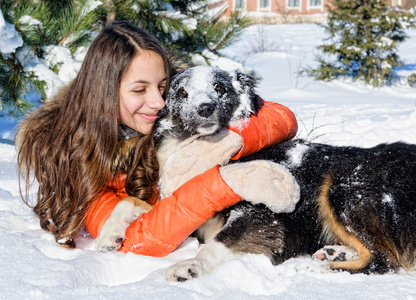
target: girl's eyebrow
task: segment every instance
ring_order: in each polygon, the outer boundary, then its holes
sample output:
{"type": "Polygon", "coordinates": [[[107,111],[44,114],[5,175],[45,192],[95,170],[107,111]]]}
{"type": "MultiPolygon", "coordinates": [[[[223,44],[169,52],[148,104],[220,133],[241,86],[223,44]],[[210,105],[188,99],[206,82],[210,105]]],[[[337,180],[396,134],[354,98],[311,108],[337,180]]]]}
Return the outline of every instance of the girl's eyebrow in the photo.
{"type": "Polygon", "coordinates": [[[150,82],[145,80],[137,80],[136,81],[129,83],[132,84],[130,85],[139,83],[146,84],[150,84],[150,82]]]}
{"type": "MultiPolygon", "coordinates": [[[[143,84],[150,84],[150,82],[146,80],[137,80],[133,82],[132,81],[131,85],[134,84],[140,83],[143,84]]],[[[167,78],[166,77],[160,81],[159,84],[167,81],[167,78]]]]}

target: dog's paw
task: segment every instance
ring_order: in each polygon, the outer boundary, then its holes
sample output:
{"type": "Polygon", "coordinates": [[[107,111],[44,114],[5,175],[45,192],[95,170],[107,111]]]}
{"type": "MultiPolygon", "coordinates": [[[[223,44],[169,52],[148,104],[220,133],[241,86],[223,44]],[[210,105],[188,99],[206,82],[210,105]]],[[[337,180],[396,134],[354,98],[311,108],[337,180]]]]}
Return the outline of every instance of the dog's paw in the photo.
{"type": "Polygon", "coordinates": [[[334,245],[328,245],[314,253],[312,257],[315,259],[322,261],[350,261],[358,258],[358,254],[355,250],[351,248],[346,246],[334,245]]]}
{"type": "Polygon", "coordinates": [[[140,206],[135,206],[135,202],[131,197],[127,197],[118,202],[112,213],[103,226],[97,239],[95,243],[95,249],[100,252],[106,252],[116,250],[120,248],[125,238],[125,233],[128,226],[143,213],[148,211],[152,208],[150,205],[144,202],[143,203],[139,202],[140,206]]]}
{"type": "Polygon", "coordinates": [[[177,263],[166,270],[166,279],[169,281],[183,282],[191,279],[199,277],[206,272],[202,263],[202,262],[197,259],[188,259],[190,260],[185,260],[177,263]]]}
{"type": "Polygon", "coordinates": [[[108,221],[104,224],[102,228],[99,236],[95,242],[95,249],[100,252],[107,252],[115,250],[118,250],[121,246],[125,238],[125,232],[128,225],[121,220],[114,220],[116,219],[110,220],[111,216],[108,221]]]}

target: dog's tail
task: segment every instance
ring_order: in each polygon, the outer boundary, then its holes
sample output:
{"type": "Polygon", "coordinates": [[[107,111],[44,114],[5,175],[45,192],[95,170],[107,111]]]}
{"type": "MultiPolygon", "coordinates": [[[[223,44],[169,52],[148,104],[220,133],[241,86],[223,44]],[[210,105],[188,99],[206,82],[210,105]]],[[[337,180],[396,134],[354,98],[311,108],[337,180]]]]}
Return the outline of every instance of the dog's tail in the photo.
{"type": "Polygon", "coordinates": [[[373,256],[368,248],[355,236],[348,232],[343,224],[339,222],[334,212],[329,200],[329,191],[332,184],[332,178],[329,174],[324,177],[323,185],[322,183],[320,194],[317,200],[317,206],[323,228],[323,234],[335,240],[343,245],[351,247],[358,252],[358,258],[350,261],[335,261],[330,263],[330,267],[333,269],[341,269],[355,271],[365,268],[372,260],[373,256]]]}

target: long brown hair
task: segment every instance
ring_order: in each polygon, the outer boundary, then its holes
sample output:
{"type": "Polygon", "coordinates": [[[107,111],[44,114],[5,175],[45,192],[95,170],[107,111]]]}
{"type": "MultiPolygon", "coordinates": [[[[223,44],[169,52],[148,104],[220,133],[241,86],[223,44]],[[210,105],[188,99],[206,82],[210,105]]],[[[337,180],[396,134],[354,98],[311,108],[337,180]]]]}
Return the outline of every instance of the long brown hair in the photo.
{"type": "Polygon", "coordinates": [[[128,152],[121,150],[126,142],[119,140],[119,83],[132,60],[140,51],[149,50],[160,55],[164,62],[168,85],[173,69],[169,55],[161,43],[153,36],[125,22],[115,22],[106,27],[91,43],[79,72],[72,82],[21,122],[16,137],[16,146],[18,150],[18,159],[19,176],[25,180],[25,192],[20,191],[23,199],[28,205],[28,193],[35,179],[39,184],[36,202],[33,210],[39,218],[41,227],[55,236],[57,242],[71,248],[75,247],[74,238],[82,228],[88,208],[109,180],[113,179],[119,171],[128,173],[125,187],[130,194],[146,201],[152,193],[152,188],[157,180],[157,162],[155,158],[155,147],[151,135],[140,135],[129,143],[128,152]]]}

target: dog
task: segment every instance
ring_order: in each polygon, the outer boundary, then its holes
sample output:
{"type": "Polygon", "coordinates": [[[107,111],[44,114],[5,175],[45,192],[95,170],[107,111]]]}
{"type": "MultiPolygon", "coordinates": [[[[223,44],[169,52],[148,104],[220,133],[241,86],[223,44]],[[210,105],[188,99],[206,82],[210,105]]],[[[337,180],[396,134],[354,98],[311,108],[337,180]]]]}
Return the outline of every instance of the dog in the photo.
{"type": "MultiPolygon", "coordinates": [[[[300,139],[293,139],[268,148],[229,164],[266,160],[282,165],[290,171],[300,186],[300,198],[293,212],[275,213],[265,205],[243,201],[217,214],[195,231],[195,235],[201,243],[206,244],[195,258],[179,262],[168,268],[166,275],[167,279],[180,282],[201,276],[227,260],[237,258],[246,253],[264,254],[276,265],[295,256],[311,255],[321,260],[327,259],[329,268],[356,272],[381,274],[401,268],[410,269],[414,267],[416,250],[416,145],[401,143],[383,144],[367,149],[356,147],[339,147],[311,142],[300,139]]],[[[260,108],[262,103],[256,92],[253,78],[238,71],[230,72],[208,67],[195,67],[178,74],[173,78],[165,106],[154,128],[155,138],[162,150],[202,136],[215,137],[229,122],[240,122],[260,108]],[[192,82],[204,83],[207,98],[200,94],[194,99],[192,82]]]]}
{"type": "MultiPolygon", "coordinates": [[[[366,273],[383,273],[401,268],[414,268],[416,243],[416,146],[403,143],[383,144],[367,149],[355,147],[340,147],[310,142],[300,139],[294,139],[257,152],[234,163],[258,160],[269,160],[287,167],[300,185],[301,197],[292,213],[274,213],[264,205],[242,202],[219,213],[198,229],[195,234],[205,245],[196,258],[177,263],[167,270],[167,279],[177,281],[184,281],[201,275],[214,269],[219,264],[247,252],[267,255],[273,264],[278,264],[290,258],[302,255],[313,255],[318,258],[330,260],[329,268],[366,273]]],[[[196,67],[179,74],[173,79],[166,103],[166,108],[161,114],[161,119],[154,128],[159,145],[168,139],[186,140],[195,135],[208,134],[214,135],[227,124],[257,111],[261,105],[260,98],[255,92],[254,80],[241,72],[227,72],[214,68],[196,67]],[[190,82],[195,79],[199,82],[210,83],[211,89],[206,93],[228,94],[225,98],[215,98],[225,102],[199,103],[199,98],[183,101],[192,94],[190,82]],[[189,104],[196,102],[201,109],[208,107],[209,113],[185,115],[189,104]]]]}

